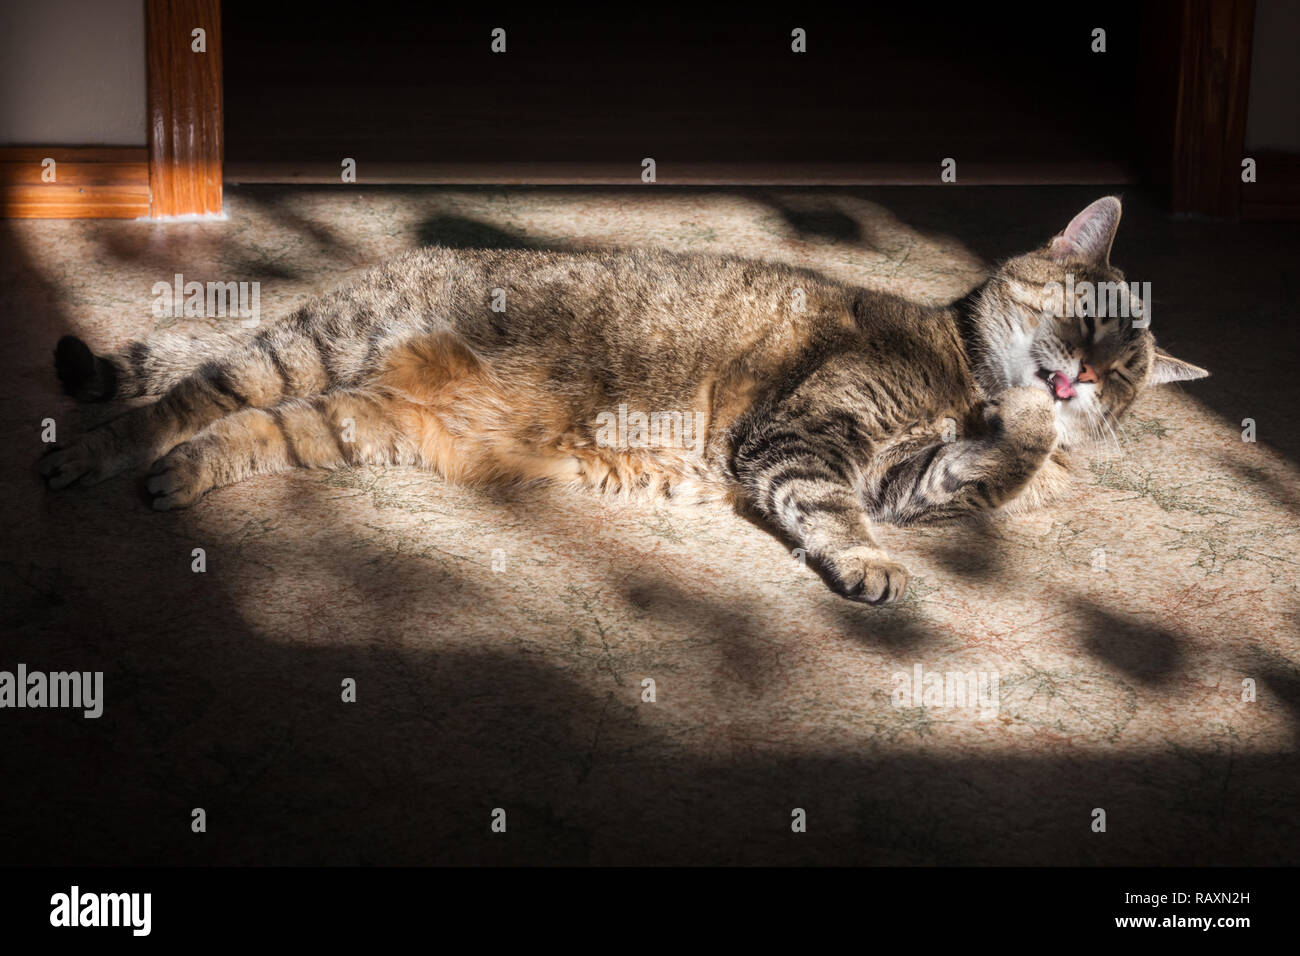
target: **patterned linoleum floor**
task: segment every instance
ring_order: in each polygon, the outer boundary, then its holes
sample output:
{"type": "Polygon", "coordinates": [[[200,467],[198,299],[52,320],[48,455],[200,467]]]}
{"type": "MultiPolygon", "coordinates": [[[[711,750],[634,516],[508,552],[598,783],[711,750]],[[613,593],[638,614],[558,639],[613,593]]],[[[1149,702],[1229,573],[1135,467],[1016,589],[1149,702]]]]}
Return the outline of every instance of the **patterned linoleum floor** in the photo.
{"type": "Polygon", "coordinates": [[[1300,803],[1300,517],[1294,305],[1300,242],[1293,227],[1168,221],[1143,197],[1129,197],[1113,258],[1133,279],[1153,281],[1153,329],[1170,350],[1213,370],[1214,378],[1145,396],[1114,445],[1095,448],[1072,498],[1039,514],[955,529],[883,530],[884,541],[914,574],[902,605],[877,610],[840,601],[768,534],[722,507],[611,504],[564,491],[471,492],[414,470],[362,469],[268,477],[211,493],[194,510],[158,516],[147,509],[136,477],[50,495],[34,475],[43,418],[66,434],[111,412],[75,406],[59,395],[48,356],[58,335],[74,331],[102,350],[179,319],[152,317],[154,282],[259,281],[263,322],[413,244],[585,248],[613,244],[730,252],[813,267],[835,277],[940,301],[964,294],[989,261],[1041,243],[1102,190],[1081,188],[940,190],[294,189],[230,188],[227,222],[3,222],[2,309],[3,668],[104,670],[106,707],[97,721],[53,711],[0,710],[0,862],[632,862],[1099,863],[1296,862],[1300,803]],[[895,706],[895,688],[920,672],[997,675],[997,708],[895,706]],[[207,810],[208,833],[190,833],[192,808],[207,810]],[[507,834],[488,829],[495,807],[507,810],[507,834]],[[357,681],[357,703],[339,700],[345,678],[357,681]],[[790,831],[795,808],[807,811],[807,833],[790,831]],[[205,549],[207,571],[191,571],[193,548],[205,549]],[[1260,440],[1241,440],[1248,417],[1260,440]]]}

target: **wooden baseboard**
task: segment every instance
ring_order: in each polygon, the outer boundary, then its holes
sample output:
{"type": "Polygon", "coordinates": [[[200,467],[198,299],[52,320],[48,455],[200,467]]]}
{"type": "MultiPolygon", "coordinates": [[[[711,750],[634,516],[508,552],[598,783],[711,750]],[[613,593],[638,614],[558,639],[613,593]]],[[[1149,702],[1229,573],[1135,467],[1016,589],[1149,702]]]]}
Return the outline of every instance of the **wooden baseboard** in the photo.
{"type": "Polygon", "coordinates": [[[0,218],[137,218],[150,215],[150,198],[148,152],[146,148],[82,147],[51,146],[47,147],[0,147],[0,218]],[[52,170],[45,162],[46,158],[55,161],[52,170]]]}
{"type": "Polygon", "coordinates": [[[150,135],[148,148],[44,147],[0,148],[0,218],[130,218],[220,214],[222,206],[222,54],[219,0],[146,0],[147,96],[150,135]],[[195,30],[204,30],[203,50],[196,49],[195,30]],[[42,164],[47,157],[55,162],[52,179],[42,164]]]}
{"type": "MultiPolygon", "coordinates": [[[[370,161],[357,156],[357,184],[366,185],[624,185],[645,188],[638,159],[623,163],[543,162],[487,162],[481,163],[370,161]]],[[[795,186],[941,185],[939,159],[924,162],[800,163],[741,163],[661,162],[657,170],[657,183],[664,186],[739,186],[760,185],[795,186]]],[[[1123,163],[1066,161],[1056,164],[1022,164],[973,161],[959,164],[957,184],[948,188],[976,185],[1110,185],[1136,182],[1134,170],[1123,163]]],[[[303,161],[231,161],[225,165],[225,178],[228,183],[330,184],[342,187],[339,163],[303,161]]]]}

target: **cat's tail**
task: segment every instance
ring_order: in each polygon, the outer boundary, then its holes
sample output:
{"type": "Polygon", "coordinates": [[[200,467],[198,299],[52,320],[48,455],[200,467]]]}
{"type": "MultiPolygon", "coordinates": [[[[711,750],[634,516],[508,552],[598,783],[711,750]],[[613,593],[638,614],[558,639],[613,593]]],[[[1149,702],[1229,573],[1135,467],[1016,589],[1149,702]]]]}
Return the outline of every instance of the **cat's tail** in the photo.
{"type": "Polygon", "coordinates": [[[144,340],[134,341],[119,351],[105,355],[96,355],[79,337],[68,335],[60,339],[54,351],[56,373],[66,393],[81,402],[96,402],[161,394],[198,369],[236,346],[239,342],[231,335],[204,329],[182,333],[165,331],[154,333],[144,340]]]}

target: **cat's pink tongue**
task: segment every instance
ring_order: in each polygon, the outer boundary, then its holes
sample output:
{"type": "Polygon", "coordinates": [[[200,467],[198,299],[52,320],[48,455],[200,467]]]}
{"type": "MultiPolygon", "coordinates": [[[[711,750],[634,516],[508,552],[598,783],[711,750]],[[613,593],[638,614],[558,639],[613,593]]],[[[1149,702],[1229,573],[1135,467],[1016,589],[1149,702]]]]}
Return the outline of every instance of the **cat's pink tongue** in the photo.
{"type": "Polygon", "coordinates": [[[1053,371],[1051,378],[1051,383],[1056,397],[1060,399],[1066,399],[1075,397],[1076,393],[1068,377],[1062,371],[1053,371]]]}

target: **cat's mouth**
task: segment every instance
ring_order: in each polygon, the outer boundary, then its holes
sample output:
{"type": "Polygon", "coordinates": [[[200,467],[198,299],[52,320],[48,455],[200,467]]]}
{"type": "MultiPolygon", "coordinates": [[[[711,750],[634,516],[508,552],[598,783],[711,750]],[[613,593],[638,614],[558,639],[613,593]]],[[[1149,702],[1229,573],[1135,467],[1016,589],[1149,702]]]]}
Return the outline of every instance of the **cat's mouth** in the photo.
{"type": "Polygon", "coordinates": [[[1077,394],[1069,377],[1065,372],[1058,370],[1051,370],[1040,367],[1035,374],[1045,385],[1052,396],[1059,400],[1068,400],[1074,398],[1077,394]]]}

